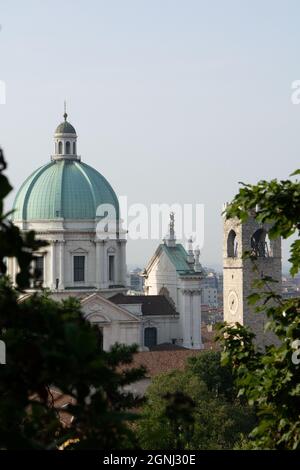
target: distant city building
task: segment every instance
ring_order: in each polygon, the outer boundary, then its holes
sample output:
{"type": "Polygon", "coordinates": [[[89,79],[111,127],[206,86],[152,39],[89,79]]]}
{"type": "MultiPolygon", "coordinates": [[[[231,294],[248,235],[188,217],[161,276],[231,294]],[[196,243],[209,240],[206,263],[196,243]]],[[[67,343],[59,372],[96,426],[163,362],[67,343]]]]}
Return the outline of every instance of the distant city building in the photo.
{"type": "Polygon", "coordinates": [[[215,308],[205,304],[202,304],[201,308],[202,320],[202,325],[212,325],[223,320],[223,309],[221,308],[215,308]]]}
{"type": "Polygon", "coordinates": [[[223,306],[223,275],[212,270],[209,270],[209,268],[205,268],[205,276],[202,281],[201,286],[202,284],[202,296],[201,300],[202,306],[208,305],[211,308],[218,308],[223,306]]]}
{"type": "Polygon", "coordinates": [[[209,287],[203,287],[201,291],[202,296],[201,301],[202,305],[208,305],[209,307],[218,308],[218,293],[217,288],[209,287]]]}
{"type": "Polygon", "coordinates": [[[300,297],[300,287],[299,278],[294,278],[290,276],[283,276],[282,279],[282,295],[285,299],[294,298],[300,297]]]}
{"type": "Polygon", "coordinates": [[[144,286],[144,278],[142,274],[142,271],[139,267],[128,273],[129,281],[129,286],[132,291],[141,292],[143,292],[144,286]]]}
{"type": "Polygon", "coordinates": [[[202,287],[205,288],[213,288],[218,289],[219,281],[218,276],[215,272],[211,271],[210,272],[206,272],[206,274],[202,281],[202,287]]]}

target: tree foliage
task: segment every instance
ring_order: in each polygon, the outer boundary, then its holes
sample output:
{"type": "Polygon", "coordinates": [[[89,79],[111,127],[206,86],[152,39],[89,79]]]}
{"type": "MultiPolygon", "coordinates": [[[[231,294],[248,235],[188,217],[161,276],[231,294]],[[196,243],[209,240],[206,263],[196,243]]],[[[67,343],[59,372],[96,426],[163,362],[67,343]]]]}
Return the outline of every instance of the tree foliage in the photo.
{"type": "Polygon", "coordinates": [[[169,449],[173,450],[180,449],[190,450],[219,449],[230,449],[245,436],[246,437],[254,425],[254,416],[235,396],[231,387],[230,400],[226,400],[224,393],[229,394],[229,385],[228,376],[223,375],[223,368],[220,363],[220,356],[212,352],[199,354],[197,358],[189,363],[184,371],[175,371],[155,377],[147,392],[147,399],[142,410],[142,416],[138,423],[137,431],[141,446],[147,449],[169,449]],[[214,374],[204,374],[205,367],[216,372],[214,384],[214,374]]]}
{"type": "Polygon", "coordinates": [[[6,272],[6,266],[5,259],[8,257],[16,257],[20,269],[16,277],[16,281],[19,288],[23,288],[27,286],[30,278],[30,264],[33,258],[32,253],[39,248],[47,244],[43,241],[37,240],[33,231],[28,231],[22,235],[17,227],[10,221],[8,217],[10,213],[4,214],[4,198],[8,195],[12,188],[7,178],[3,173],[6,168],[6,164],[1,147],[0,149],[0,275],[4,275],[6,272]]]}
{"type": "MultiPolygon", "coordinates": [[[[254,337],[251,331],[239,324],[231,325],[219,325],[219,339],[223,344],[222,363],[233,368],[240,396],[245,396],[249,404],[256,407],[259,420],[251,435],[254,447],[266,449],[300,449],[300,357],[297,350],[300,343],[300,298],[285,300],[273,290],[271,278],[264,278],[256,281],[254,286],[260,289],[259,293],[253,293],[248,299],[250,304],[257,305],[257,315],[264,311],[268,318],[267,328],[279,338],[279,346],[269,345],[264,352],[256,350],[253,343],[254,337]]],[[[270,239],[280,236],[286,239],[292,236],[296,237],[291,246],[290,253],[291,275],[298,273],[300,266],[300,184],[298,180],[269,181],[261,181],[256,185],[243,185],[225,212],[227,218],[237,217],[242,221],[246,220],[250,212],[256,209],[256,219],[260,222],[272,222],[272,227],[269,232],[270,239]]],[[[292,176],[300,173],[298,169],[292,176]]]]}
{"type": "Polygon", "coordinates": [[[34,232],[29,232],[24,235],[3,214],[3,199],[11,189],[9,182],[2,172],[6,168],[2,153],[0,157],[0,265],[1,272],[0,285],[0,338],[6,344],[6,365],[0,365],[0,449],[54,449],[59,447],[80,449],[84,448],[111,449],[131,447],[137,443],[128,423],[136,417],[130,410],[138,405],[139,401],[129,392],[123,388],[144,376],[143,368],[120,369],[120,365],[130,363],[137,346],[128,347],[116,345],[108,352],[99,350],[99,330],[83,318],[79,301],[72,297],[59,303],[52,300],[46,292],[35,294],[20,302],[20,289],[28,285],[32,275],[30,267],[34,251],[44,244],[36,240],[34,232]],[[18,288],[14,289],[6,276],[5,257],[17,257],[20,269],[16,280],[18,288]],[[70,402],[66,407],[60,408],[54,404],[53,395],[55,390],[70,398],[70,402]],[[60,417],[61,411],[73,417],[68,426],[63,426],[60,417]]]}
{"type": "Polygon", "coordinates": [[[191,372],[196,375],[206,384],[208,391],[212,393],[213,396],[217,397],[222,396],[229,401],[236,401],[237,395],[237,390],[235,386],[234,379],[231,368],[228,366],[221,366],[221,353],[218,351],[209,351],[202,354],[188,358],[188,367],[191,372]]]}

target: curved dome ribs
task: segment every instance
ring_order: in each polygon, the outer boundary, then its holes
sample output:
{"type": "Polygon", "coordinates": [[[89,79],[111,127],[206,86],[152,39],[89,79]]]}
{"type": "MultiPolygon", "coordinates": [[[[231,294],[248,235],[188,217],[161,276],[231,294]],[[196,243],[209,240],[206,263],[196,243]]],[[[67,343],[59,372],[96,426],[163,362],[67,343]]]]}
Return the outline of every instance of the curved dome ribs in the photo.
{"type": "Polygon", "coordinates": [[[100,203],[96,202],[95,209],[95,215],[96,217],[96,212],[99,205],[103,203],[109,203],[113,205],[115,209],[116,213],[116,218],[119,219],[119,204],[118,199],[112,187],[105,177],[87,164],[81,163],[81,167],[85,169],[89,179],[94,189],[95,199],[96,201],[100,201],[100,203]],[[97,180],[100,176],[101,184],[97,180]]]}
{"type": "Polygon", "coordinates": [[[78,161],[62,161],[54,161],[42,167],[33,173],[20,189],[17,195],[13,207],[17,210],[13,216],[14,220],[30,220],[77,219],[95,219],[96,215],[97,207],[102,204],[112,204],[115,210],[118,219],[119,215],[119,206],[117,197],[112,188],[105,178],[93,168],[78,161]]]}
{"type": "Polygon", "coordinates": [[[84,178],[89,187],[90,191],[90,193],[93,199],[94,209],[94,217],[96,217],[97,203],[94,189],[92,184],[86,173],[83,169],[83,165],[82,165],[75,163],[76,166],[81,173],[83,178],[84,178]]]}
{"type": "Polygon", "coordinates": [[[18,207],[14,202],[13,209],[15,209],[15,213],[13,214],[13,219],[16,212],[17,213],[19,213],[19,218],[25,220],[27,219],[27,213],[28,201],[31,193],[33,189],[35,183],[44,171],[50,166],[51,166],[51,163],[48,164],[43,166],[38,169],[28,178],[26,180],[22,186],[21,187],[19,191],[22,195],[22,190],[24,191],[23,198],[23,202],[18,207]],[[25,191],[26,185],[27,184],[29,185],[25,191]]]}

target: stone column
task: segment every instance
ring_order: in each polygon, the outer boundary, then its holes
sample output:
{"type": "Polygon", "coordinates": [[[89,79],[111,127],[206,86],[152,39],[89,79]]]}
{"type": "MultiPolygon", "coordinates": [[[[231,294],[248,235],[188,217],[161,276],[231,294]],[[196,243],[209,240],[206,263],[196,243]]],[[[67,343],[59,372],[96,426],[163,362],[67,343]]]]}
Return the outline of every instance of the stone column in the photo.
{"type": "Polygon", "coordinates": [[[101,245],[103,245],[103,241],[98,239],[95,240],[96,256],[95,264],[96,278],[96,288],[99,289],[101,288],[101,280],[102,268],[101,263],[102,265],[101,252],[101,245]]]}
{"type": "Polygon", "coordinates": [[[127,280],[127,276],[126,255],[126,240],[119,240],[118,244],[119,248],[118,253],[118,271],[119,283],[122,285],[126,286],[127,280]]]}
{"type": "Polygon", "coordinates": [[[101,268],[101,287],[103,288],[107,288],[108,286],[108,282],[107,263],[107,256],[105,242],[106,241],[102,240],[100,252],[101,268]]]}
{"type": "Polygon", "coordinates": [[[121,263],[122,253],[121,255],[122,246],[120,240],[118,240],[117,243],[116,247],[115,260],[115,284],[116,284],[120,285],[122,282],[122,270],[121,263]]]}
{"type": "Polygon", "coordinates": [[[50,257],[51,263],[51,268],[50,273],[51,271],[50,280],[50,288],[55,289],[56,287],[56,276],[57,278],[56,269],[56,241],[54,240],[52,241],[51,242],[51,249],[50,253],[51,253],[50,257]]]}
{"type": "Polygon", "coordinates": [[[191,330],[192,337],[193,349],[202,349],[203,345],[202,346],[201,331],[201,294],[200,290],[197,289],[193,291],[192,302],[193,303],[192,308],[192,332],[191,330]]]}
{"type": "Polygon", "coordinates": [[[60,240],[59,243],[59,289],[63,290],[64,288],[64,278],[65,258],[65,242],[64,240],[60,240]]]}
{"type": "Polygon", "coordinates": [[[184,289],[180,292],[182,292],[182,308],[181,317],[182,315],[181,321],[182,327],[183,343],[183,347],[187,348],[191,348],[191,338],[192,334],[191,329],[191,299],[192,301],[191,291],[187,289],[184,289]]]}

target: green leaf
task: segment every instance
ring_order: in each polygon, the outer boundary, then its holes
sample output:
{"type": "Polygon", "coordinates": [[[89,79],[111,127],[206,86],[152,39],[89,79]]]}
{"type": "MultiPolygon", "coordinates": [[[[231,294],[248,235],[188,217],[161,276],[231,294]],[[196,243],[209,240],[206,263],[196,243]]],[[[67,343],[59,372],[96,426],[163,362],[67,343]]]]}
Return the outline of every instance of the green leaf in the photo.
{"type": "Polygon", "coordinates": [[[261,300],[261,295],[257,293],[252,293],[254,294],[250,294],[247,298],[247,301],[249,305],[252,305],[256,303],[260,300],[261,300]]]}

